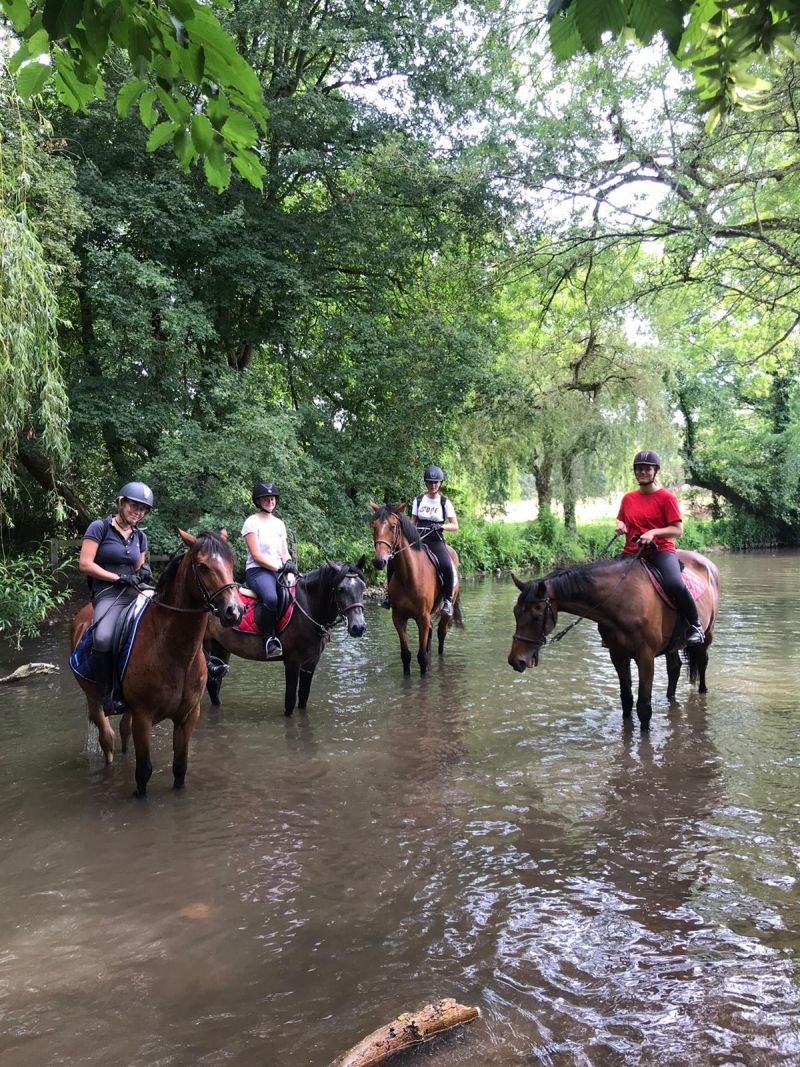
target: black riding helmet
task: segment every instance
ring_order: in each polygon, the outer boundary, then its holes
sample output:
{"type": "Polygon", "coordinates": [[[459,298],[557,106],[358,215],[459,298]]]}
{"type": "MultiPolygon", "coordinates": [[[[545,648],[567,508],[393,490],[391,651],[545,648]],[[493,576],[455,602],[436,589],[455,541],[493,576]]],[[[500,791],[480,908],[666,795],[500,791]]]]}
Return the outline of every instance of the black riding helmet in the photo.
{"type": "Polygon", "coordinates": [[[257,505],[260,498],[268,496],[274,497],[278,499],[280,495],[274,483],[262,481],[257,483],[253,486],[252,495],[253,503],[257,505]]]}
{"type": "Polygon", "coordinates": [[[152,490],[144,483],[138,481],[126,483],[119,491],[118,498],[122,498],[145,505],[148,509],[152,509],[154,502],[152,490]]]}
{"type": "Polygon", "coordinates": [[[444,471],[438,466],[434,465],[430,465],[425,468],[423,475],[423,481],[427,483],[433,481],[444,482],[444,471]]]}
{"type": "Polygon", "coordinates": [[[651,450],[641,450],[634,455],[633,464],[633,468],[642,465],[652,466],[659,470],[661,465],[659,454],[651,450]]]}

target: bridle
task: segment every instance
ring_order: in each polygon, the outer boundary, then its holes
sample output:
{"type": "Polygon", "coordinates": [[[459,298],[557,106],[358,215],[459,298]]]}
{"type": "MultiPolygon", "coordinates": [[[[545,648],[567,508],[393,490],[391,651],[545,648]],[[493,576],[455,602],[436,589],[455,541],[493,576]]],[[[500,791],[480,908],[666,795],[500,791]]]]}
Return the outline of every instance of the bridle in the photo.
{"type": "Polygon", "coordinates": [[[546,629],[548,614],[552,614],[553,618],[553,623],[555,626],[556,616],[552,608],[552,604],[550,596],[546,594],[543,598],[537,598],[529,602],[532,604],[545,604],[545,609],[542,614],[541,629],[540,635],[534,638],[527,637],[516,632],[514,634],[512,640],[530,644],[534,647],[534,651],[537,651],[546,645],[547,641],[547,636],[546,629]]]}
{"type": "Polygon", "coordinates": [[[190,561],[192,573],[199,587],[205,602],[204,606],[199,608],[186,608],[167,604],[154,597],[151,603],[167,610],[183,613],[204,613],[209,612],[221,621],[221,613],[219,608],[214,602],[216,598],[231,588],[238,588],[238,584],[234,581],[224,584],[212,592],[207,589],[199,573],[195,559],[192,557],[190,561]]]}
{"type": "Polygon", "coordinates": [[[319,631],[320,635],[330,637],[330,631],[333,626],[347,617],[347,612],[357,608],[364,608],[363,599],[357,602],[349,604],[344,608],[340,605],[338,595],[339,587],[348,579],[356,579],[366,586],[361,577],[347,572],[339,578],[334,587],[334,602],[338,613],[332,623],[324,625],[313,618],[296,597],[294,601],[295,605],[302,615],[319,631]]]}
{"type": "MultiPolygon", "coordinates": [[[[374,538],[374,548],[381,544],[386,545],[389,550],[389,560],[394,559],[397,555],[414,547],[411,542],[398,548],[397,546],[398,536],[401,525],[398,517],[394,523],[390,523],[388,517],[385,521],[390,527],[392,531],[392,541],[390,542],[381,538],[374,538]]],[[[421,530],[419,534],[419,541],[421,545],[431,531],[429,530],[421,530]]]]}

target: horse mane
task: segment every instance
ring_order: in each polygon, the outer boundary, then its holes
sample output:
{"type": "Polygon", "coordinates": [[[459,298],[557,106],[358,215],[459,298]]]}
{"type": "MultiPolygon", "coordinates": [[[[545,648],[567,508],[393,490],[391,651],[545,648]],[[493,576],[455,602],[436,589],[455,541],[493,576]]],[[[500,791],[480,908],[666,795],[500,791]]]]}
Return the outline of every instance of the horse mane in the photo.
{"type": "Polygon", "coordinates": [[[363,573],[356,565],[346,561],[328,561],[322,566],[303,575],[302,581],[307,590],[325,582],[327,578],[335,572],[337,577],[357,577],[366,584],[366,579],[363,573]]]}
{"type": "Polygon", "coordinates": [[[400,512],[392,511],[389,505],[383,505],[374,512],[374,519],[388,520],[391,515],[396,516],[400,523],[401,530],[412,548],[416,550],[421,550],[423,542],[420,539],[420,532],[418,528],[404,513],[400,512]]]}
{"type": "MultiPolygon", "coordinates": [[[[226,541],[215,532],[207,531],[199,533],[191,547],[191,551],[205,550],[209,554],[215,554],[220,556],[233,567],[235,563],[234,553],[226,541]]],[[[158,579],[155,590],[156,594],[162,593],[172,584],[183,557],[189,549],[183,543],[173,554],[158,579]]]]}
{"type": "Polygon", "coordinates": [[[533,591],[540,580],[551,584],[553,595],[557,598],[571,597],[576,599],[589,598],[595,593],[595,583],[598,576],[610,567],[617,568],[622,561],[618,559],[601,559],[589,563],[568,567],[558,568],[530,584],[533,591]]]}

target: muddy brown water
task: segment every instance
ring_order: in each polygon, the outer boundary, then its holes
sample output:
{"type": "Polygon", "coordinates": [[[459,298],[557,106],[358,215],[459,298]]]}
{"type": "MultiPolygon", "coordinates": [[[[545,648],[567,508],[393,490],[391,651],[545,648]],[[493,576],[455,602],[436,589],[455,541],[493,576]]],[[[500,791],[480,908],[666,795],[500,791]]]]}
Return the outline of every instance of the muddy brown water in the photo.
{"type": "Polygon", "coordinates": [[[680,705],[666,706],[664,665],[659,661],[651,736],[622,728],[615,675],[588,621],[542,655],[539,668],[519,677],[507,666],[516,591],[509,580],[468,581],[464,593],[465,632],[454,634],[427,679],[403,679],[389,613],[369,605],[367,634],[358,642],[337,631],[315,680],[308,712],[283,719],[281,667],[235,660],[221,710],[204,703],[183,795],[171,793],[170,732],[157,728],[149,800],[133,801],[133,760],[128,754],[106,769],[87,733],[84,701],[66,666],[67,630],[60,626],[18,654],[0,653],[0,674],[30,659],[58,662],[62,673],[0,689],[0,846],[0,1059],[4,1065],[325,1066],[364,1034],[394,1016],[447,994],[481,1008],[482,1018],[397,1063],[572,1067],[667,1065],[755,1067],[800,1063],[800,900],[797,881],[800,856],[800,554],[716,556],[723,578],[722,610],[704,698],[679,683],[680,705]]]}

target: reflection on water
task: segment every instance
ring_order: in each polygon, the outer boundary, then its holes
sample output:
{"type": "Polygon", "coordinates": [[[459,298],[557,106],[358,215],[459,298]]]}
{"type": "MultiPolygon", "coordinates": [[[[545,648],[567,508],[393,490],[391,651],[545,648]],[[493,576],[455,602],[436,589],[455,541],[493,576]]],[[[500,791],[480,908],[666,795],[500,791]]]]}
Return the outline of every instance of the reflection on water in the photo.
{"type": "MultiPolygon", "coordinates": [[[[206,704],[193,743],[185,795],[171,793],[169,729],[158,728],[150,800],[133,803],[133,759],[123,756],[108,770],[87,746],[83,697],[67,673],[34,679],[3,692],[0,838],[4,859],[0,953],[0,1051],[4,1064],[325,1065],[362,1035],[404,1010],[448,994],[482,1008],[482,1020],[436,1043],[436,1064],[571,1067],[705,1064],[756,1067],[800,1063],[798,892],[800,766],[798,705],[800,556],[781,554],[719,557],[724,596],[705,697],[679,686],[680,705],[666,706],[664,664],[658,668],[650,737],[622,727],[615,674],[589,622],[541,656],[539,668],[518,677],[506,664],[516,591],[510,582],[470,582],[464,592],[466,631],[452,635],[429,677],[403,679],[390,615],[372,606],[362,641],[337,633],[317,672],[307,714],[283,717],[281,667],[235,660],[220,710],[206,704]]],[[[57,631],[0,666],[0,673],[26,659],[66,662],[66,632],[57,631]]]]}

